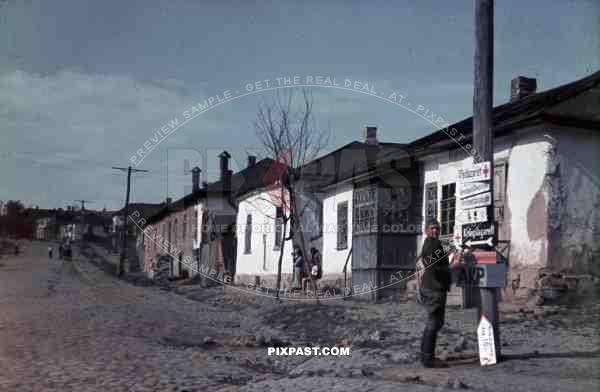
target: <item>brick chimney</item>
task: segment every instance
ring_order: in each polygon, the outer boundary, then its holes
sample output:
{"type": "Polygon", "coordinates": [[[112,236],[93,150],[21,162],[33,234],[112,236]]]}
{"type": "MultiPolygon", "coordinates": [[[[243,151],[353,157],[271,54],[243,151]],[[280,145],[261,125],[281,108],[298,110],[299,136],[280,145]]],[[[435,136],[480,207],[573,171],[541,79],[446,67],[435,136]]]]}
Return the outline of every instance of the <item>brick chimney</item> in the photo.
{"type": "Polygon", "coordinates": [[[255,165],[256,163],[256,156],[250,155],[249,154],[247,161],[247,167],[251,167],[255,165]]]}
{"type": "Polygon", "coordinates": [[[363,128],[363,142],[367,144],[371,144],[374,145],[378,144],[377,135],[377,127],[368,126],[363,128]]]}
{"type": "Polygon", "coordinates": [[[528,78],[523,76],[519,76],[511,80],[511,94],[510,101],[513,102],[535,93],[537,88],[537,80],[534,78],[528,78]]]}
{"type": "Polygon", "coordinates": [[[229,170],[229,159],[231,156],[227,151],[223,151],[218,157],[220,158],[220,178],[222,181],[226,177],[227,173],[229,170]]]}
{"type": "Polygon", "coordinates": [[[192,192],[194,193],[200,190],[200,177],[201,169],[196,166],[191,170],[192,174],[192,192]]]}
{"type": "Polygon", "coordinates": [[[226,193],[230,193],[232,184],[231,181],[233,173],[233,171],[231,170],[227,170],[224,174],[223,181],[222,179],[223,187],[223,192],[226,193]]]}

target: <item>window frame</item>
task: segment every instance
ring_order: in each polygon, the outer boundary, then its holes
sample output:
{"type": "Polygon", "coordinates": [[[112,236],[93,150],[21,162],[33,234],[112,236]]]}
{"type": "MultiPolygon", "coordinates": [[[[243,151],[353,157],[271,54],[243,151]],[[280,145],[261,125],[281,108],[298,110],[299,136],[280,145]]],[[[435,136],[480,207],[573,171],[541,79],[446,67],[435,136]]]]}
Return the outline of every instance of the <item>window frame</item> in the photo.
{"type": "Polygon", "coordinates": [[[349,205],[348,201],[344,201],[337,204],[337,215],[336,220],[337,224],[336,237],[336,250],[343,250],[348,248],[348,244],[349,212],[349,205]],[[340,213],[345,210],[345,215],[340,213]],[[342,217],[343,222],[339,222],[341,217],[342,217]]]}
{"type": "Polygon", "coordinates": [[[443,184],[441,188],[442,194],[440,198],[440,206],[439,210],[441,227],[440,228],[440,237],[452,237],[454,234],[454,227],[456,223],[456,201],[457,197],[456,192],[456,182],[452,182],[454,183],[443,184]],[[444,197],[444,192],[446,187],[453,187],[454,191],[451,197],[444,197]],[[452,218],[445,218],[445,214],[450,213],[445,211],[447,209],[452,211],[452,218]],[[447,207],[447,202],[453,206],[447,207]]]}
{"type": "Polygon", "coordinates": [[[425,191],[424,214],[424,219],[426,225],[431,219],[438,221],[438,216],[439,212],[438,207],[439,198],[438,193],[438,181],[434,182],[430,182],[425,185],[425,191]],[[433,213],[429,215],[429,209],[430,205],[433,209],[433,213]]]}
{"type": "Polygon", "coordinates": [[[252,252],[252,214],[247,214],[245,227],[244,238],[244,254],[251,254],[252,252]]]}
{"type": "Polygon", "coordinates": [[[274,246],[274,250],[280,250],[283,242],[284,233],[283,232],[283,207],[275,207],[275,215],[274,246]]]}

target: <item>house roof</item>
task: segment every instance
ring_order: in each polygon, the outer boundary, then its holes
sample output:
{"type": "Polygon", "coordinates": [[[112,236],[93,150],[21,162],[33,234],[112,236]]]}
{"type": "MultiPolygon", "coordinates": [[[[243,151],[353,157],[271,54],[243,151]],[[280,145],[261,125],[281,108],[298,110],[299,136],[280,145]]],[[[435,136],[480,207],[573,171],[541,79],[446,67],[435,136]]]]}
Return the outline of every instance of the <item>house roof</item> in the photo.
{"type": "MultiPolygon", "coordinates": [[[[270,158],[264,158],[253,165],[245,168],[231,176],[231,196],[234,198],[239,197],[247,193],[270,184],[281,177],[281,175],[285,169],[285,165],[280,164],[270,158]]],[[[214,194],[221,195],[226,185],[221,179],[219,181],[209,184],[207,189],[209,194],[214,194]]]]}
{"type": "Polygon", "coordinates": [[[165,203],[157,204],[158,208],[154,212],[150,214],[146,217],[140,213],[145,220],[145,223],[148,224],[154,223],[161,220],[172,213],[183,210],[186,208],[195,204],[197,200],[205,199],[206,195],[206,189],[201,189],[197,191],[189,194],[169,204],[165,203]]]}
{"type": "MultiPolygon", "coordinates": [[[[253,190],[263,187],[271,183],[273,178],[275,178],[277,170],[281,170],[282,165],[277,164],[275,161],[266,157],[252,166],[247,167],[231,176],[231,188],[230,196],[233,198],[238,197],[253,190]]],[[[154,223],[160,220],[174,212],[180,211],[194,204],[199,200],[206,198],[209,195],[215,195],[220,197],[227,196],[227,187],[226,182],[220,180],[209,184],[204,188],[189,194],[168,205],[162,204],[158,211],[146,219],[146,224],[154,223]]]]}
{"type": "MultiPolygon", "coordinates": [[[[165,204],[141,203],[130,203],[128,207],[129,213],[131,214],[135,211],[139,212],[140,217],[146,219],[158,212],[165,204]]],[[[124,211],[124,207],[123,209],[113,212],[112,216],[121,216],[124,211]]]]}
{"type": "Polygon", "coordinates": [[[335,184],[364,174],[378,167],[388,165],[392,168],[400,168],[401,164],[396,164],[401,161],[410,159],[410,152],[407,148],[407,144],[395,143],[385,143],[369,144],[357,141],[353,141],[325,155],[310,162],[303,167],[301,173],[302,177],[309,187],[314,188],[320,188],[335,184]]]}
{"type": "MultiPolygon", "coordinates": [[[[589,76],[555,88],[527,96],[517,100],[508,102],[493,108],[493,128],[496,135],[523,125],[534,120],[549,119],[554,114],[552,110],[562,103],[600,86],[600,70],[589,76]]],[[[451,125],[443,130],[439,130],[410,143],[408,147],[415,150],[445,141],[453,143],[452,138],[448,134],[449,130],[456,129],[455,136],[462,134],[466,136],[472,133],[473,118],[469,117],[451,125]]],[[[598,109],[596,108],[596,117],[598,109]]]]}

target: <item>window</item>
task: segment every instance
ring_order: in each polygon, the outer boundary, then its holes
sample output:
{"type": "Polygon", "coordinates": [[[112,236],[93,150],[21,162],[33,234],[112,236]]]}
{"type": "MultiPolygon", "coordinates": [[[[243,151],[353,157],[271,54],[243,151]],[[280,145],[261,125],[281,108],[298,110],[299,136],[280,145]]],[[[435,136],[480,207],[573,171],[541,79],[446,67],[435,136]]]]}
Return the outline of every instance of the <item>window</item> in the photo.
{"type": "Polygon", "coordinates": [[[441,235],[452,235],[453,233],[455,221],[456,186],[455,182],[450,184],[444,185],[442,187],[441,212],[441,235]]]}
{"type": "Polygon", "coordinates": [[[353,234],[359,234],[377,232],[377,204],[378,200],[377,193],[377,188],[374,186],[360,188],[355,190],[353,198],[354,200],[353,206],[354,212],[353,227],[353,234]]]}
{"type": "Polygon", "coordinates": [[[432,220],[437,220],[438,212],[438,201],[437,186],[437,182],[433,182],[435,183],[430,183],[426,184],[425,191],[425,224],[432,220]]]}
{"type": "Polygon", "coordinates": [[[274,246],[276,249],[280,249],[282,243],[283,235],[283,208],[279,207],[276,207],[275,228],[275,235],[274,246]]]}
{"type": "Polygon", "coordinates": [[[165,246],[167,253],[170,252],[171,245],[172,241],[172,222],[169,221],[168,226],[168,238],[167,242],[168,242],[165,246]]]}
{"type": "Polygon", "coordinates": [[[187,229],[187,213],[184,213],[183,218],[182,236],[183,241],[187,240],[186,239],[187,229]]]}
{"type": "Polygon", "coordinates": [[[177,234],[178,236],[177,230],[178,232],[178,220],[176,219],[174,220],[173,229],[173,241],[176,242],[177,242],[178,239],[177,234]]]}
{"type": "Polygon", "coordinates": [[[337,204],[337,249],[346,249],[348,245],[348,201],[337,204]]]}
{"type": "Polygon", "coordinates": [[[194,241],[197,239],[198,225],[198,211],[195,207],[192,211],[192,226],[191,230],[192,234],[192,237],[194,241]]]}
{"type": "Polygon", "coordinates": [[[250,254],[251,252],[251,247],[252,227],[252,216],[253,215],[249,214],[247,216],[245,232],[245,248],[244,253],[246,254],[250,254]]]}
{"type": "Polygon", "coordinates": [[[503,161],[495,162],[494,167],[494,182],[493,186],[494,198],[494,215],[495,221],[502,222],[504,217],[504,209],[506,197],[506,183],[507,165],[507,161],[503,161]]]}

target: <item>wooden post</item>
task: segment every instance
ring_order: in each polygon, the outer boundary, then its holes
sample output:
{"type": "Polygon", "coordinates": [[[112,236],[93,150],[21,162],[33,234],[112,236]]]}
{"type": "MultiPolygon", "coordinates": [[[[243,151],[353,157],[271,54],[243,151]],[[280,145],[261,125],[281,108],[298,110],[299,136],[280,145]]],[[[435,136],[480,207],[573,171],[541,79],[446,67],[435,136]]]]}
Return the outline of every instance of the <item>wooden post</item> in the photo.
{"type": "MultiPolygon", "coordinates": [[[[491,171],[490,190],[493,195],[493,171],[494,167],[493,160],[493,123],[492,119],[493,103],[493,0],[474,0],[475,28],[474,79],[473,114],[473,147],[478,154],[474,158],[474,162],[481,161],[489,161],[491,171]]],[[[500,336],[498,306],[498,288],[481,288],[481,304],[479,308],[479,320],[483,313],[493,326],[494,336],[494,343],[497,361],[500,361],[500,336]]],[[[494,220],[493,197],[492,202],[488,209],[488,219],[494,220]]]]}
{"type": "Polygon", "coordinates": [[[127,178],[126,197],[124,210],[123,217],[123,227],[122,246],[118,270],[118,275],[121,276],[124,271],[124,265],[127,253],[127,240],[128,234],[127,225],[127,221],[129,213],[128,208],[129,210],[130,189],[131,175],[132,167],[128,165],[127,174],[127,178]]]}

